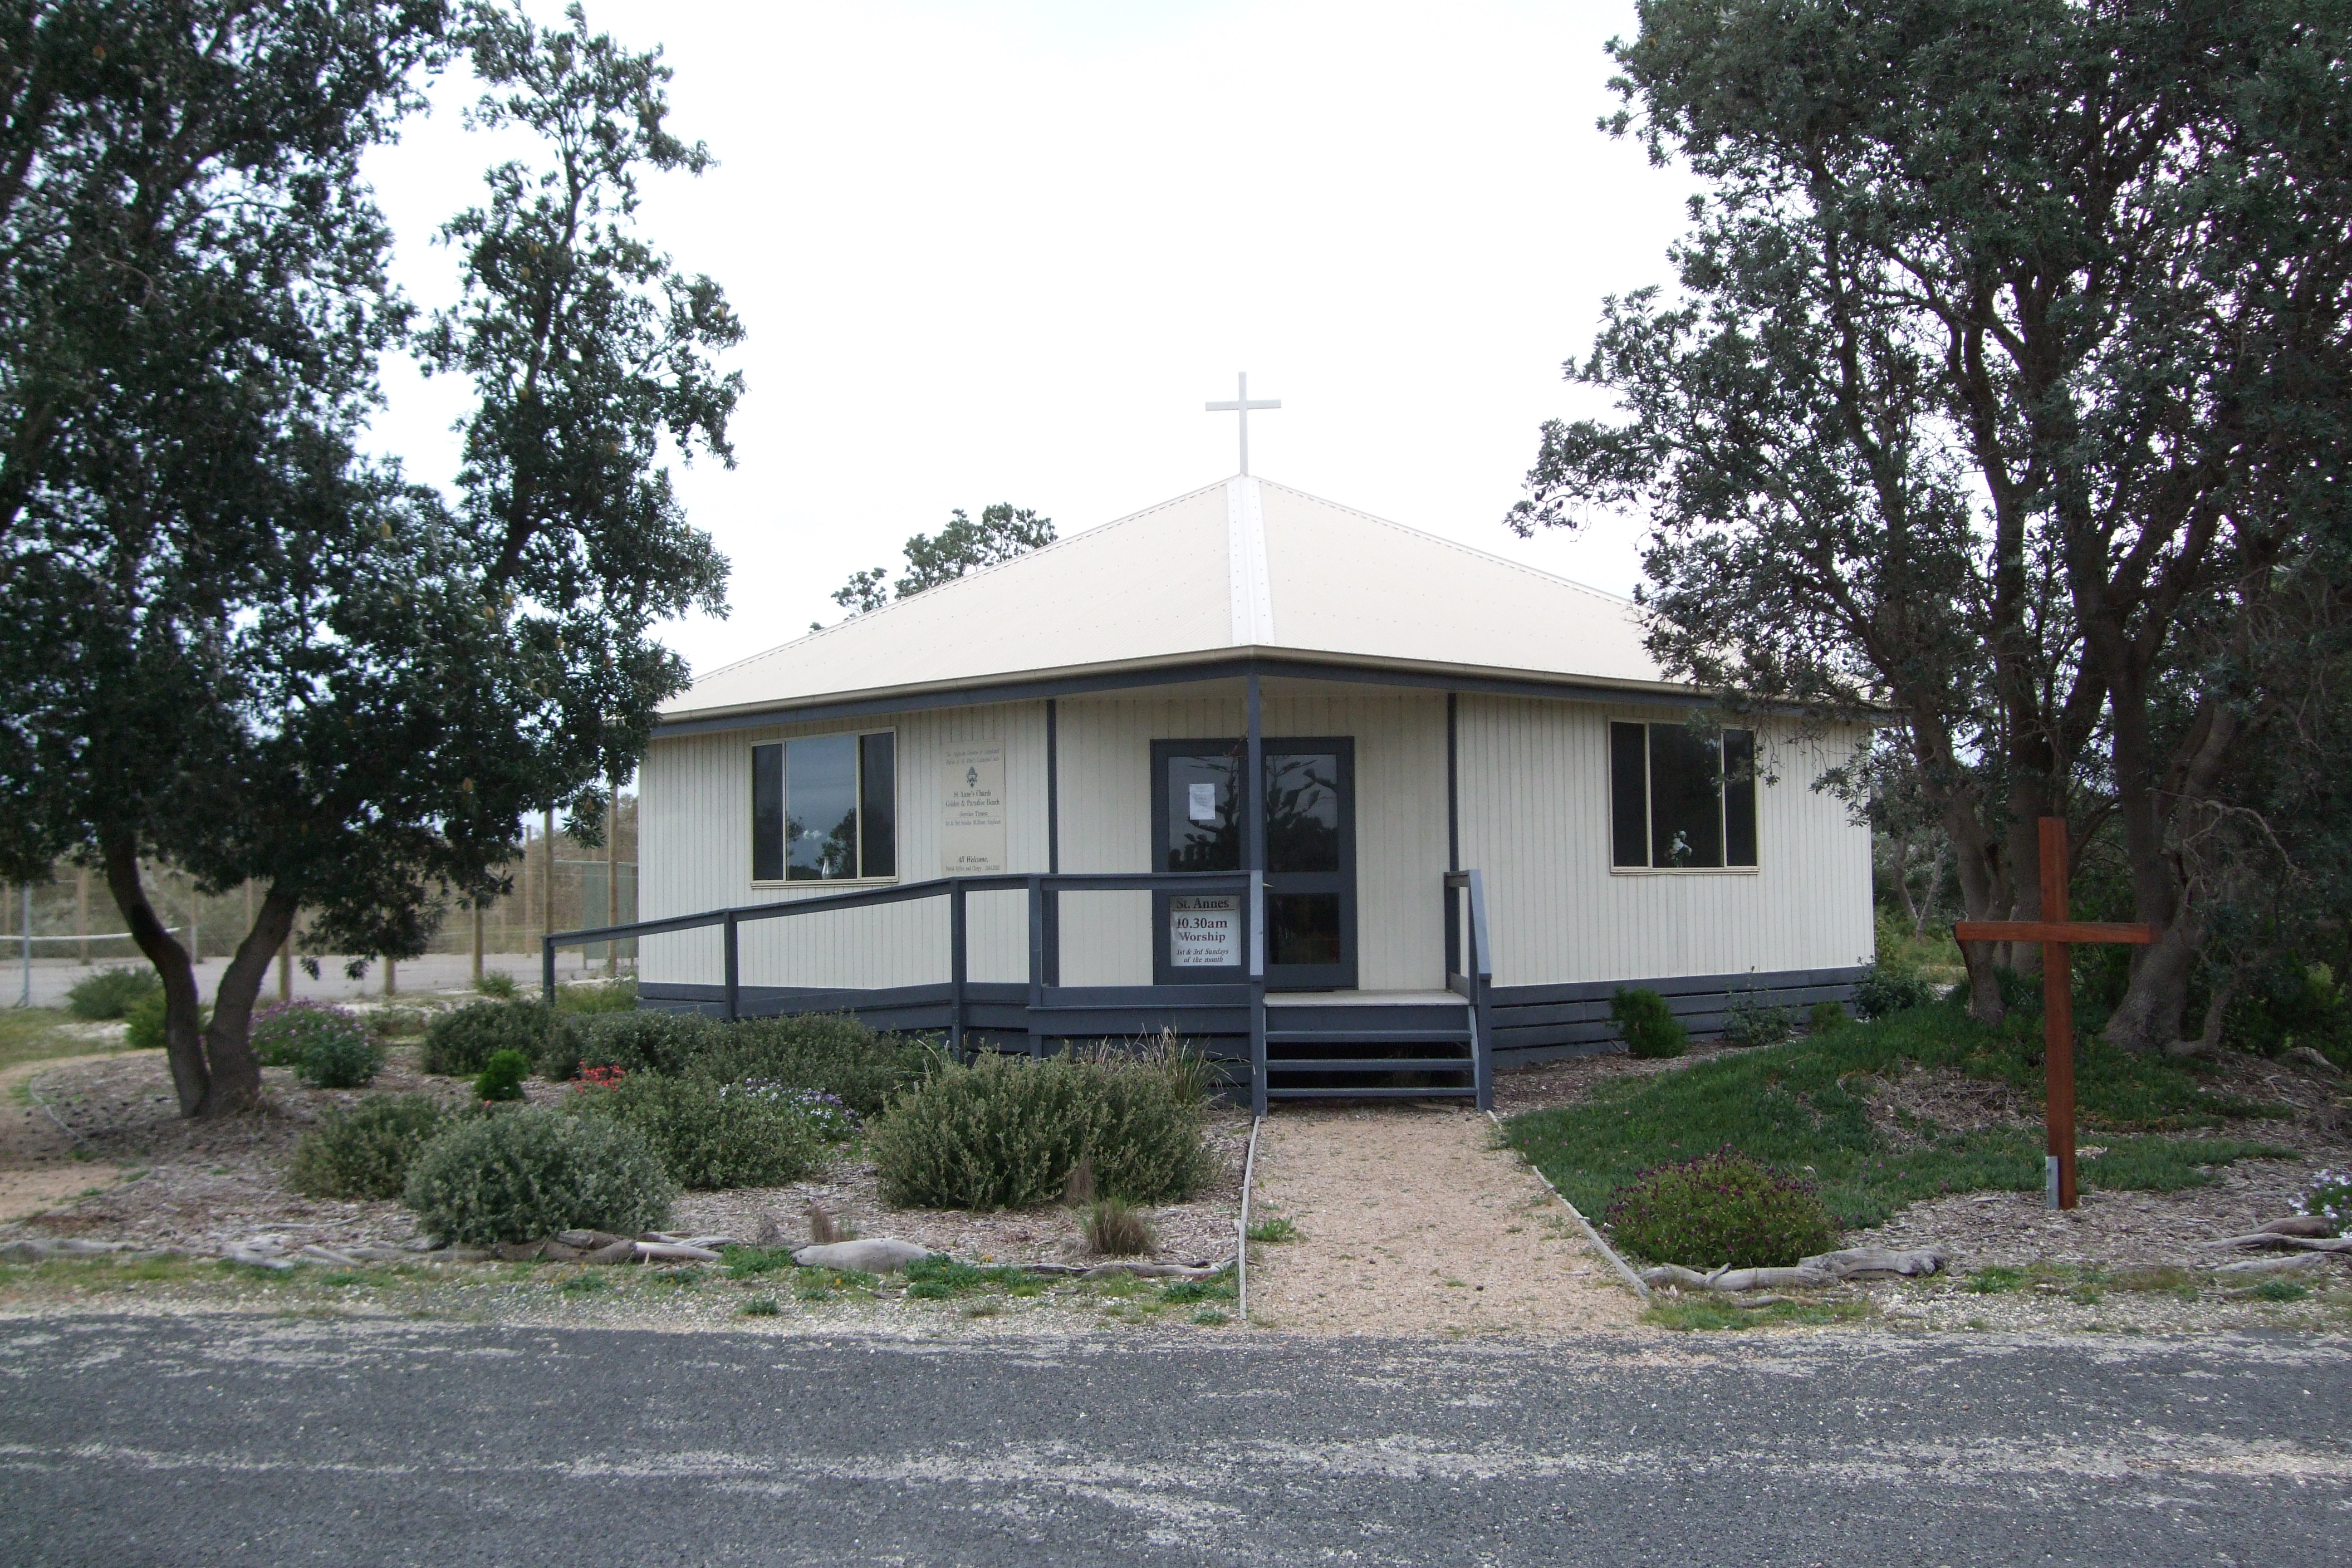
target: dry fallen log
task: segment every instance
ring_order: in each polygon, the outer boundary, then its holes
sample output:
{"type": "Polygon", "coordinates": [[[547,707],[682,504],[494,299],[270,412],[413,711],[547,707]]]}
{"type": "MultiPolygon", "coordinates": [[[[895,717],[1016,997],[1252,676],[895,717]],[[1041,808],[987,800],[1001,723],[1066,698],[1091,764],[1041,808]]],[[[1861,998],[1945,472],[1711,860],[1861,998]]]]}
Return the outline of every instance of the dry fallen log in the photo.
{"type": "Polygon", "coordinates": [[[2329,1255],[2322,1252],[2299,1252],[2285,1256],[2251,1259],[2221,1266],[2213,1271],[2218,1276],[2242,1277],[2254,1275],[2309,1272],[2324,1269],[2328,1266],[2329,1255]]]}
{"type": "Polygon", "coordinates": [[[1673,1265],[1643,1270],[1641,1279],[1649,1286],[1670,1284],[1688,1289],[1737,1292],[1763,1289],[1818,1288],[1846,1279],[1868,1275],[1925,1276],[1938,1272],[1948,1260],[1948,1252],[1940,1247],[1905,1251],[1866,1246],[1805,1258],[1796,1267],[1732,1268],[1727,1265],[1706,1273],[1673,1265]]]}
{"type": "Polygon", "coordinates": [[[2294,1215],[2273,1219],[2257,1227],[2260,1232],[2294,1237],[2328,1238],[2336,1233],[2330,1221],[2319,1215],[2294,1215]]]}
{"type": "Polygon", "coordinates": [[[1084,1268],[1077,1277],[1084,1279],[1101,1279],[1125,1274],[1139,1278],[1167,1278],[1191,1279],[1211,1279],[1230,1265],[1230,1261],[1223,1264],[1183,1265],[1144,1262],[1110,1262],[1084,1268]]]}
{"type": "Polygon", "coordinates": [[[583,1253],[579,1260],[584,1263],[604,1265],[621,1264],[634,1260],[637,1243],[628,1238],[617,1238],[607,1245],[583,1253]]]}
{"type": "Polygon", "coordinates": [[[684,1243],[639,1241],[633,1244],[635,1255],[640,1261],[675,1261],[714,1262],[722,1260],[719,1252],[684,1243]]]}
{"type": "Polygon", "coordinates": [[[313,1244],[303,1247],[299,1255],[303,1258],[330,1263],[347,1268],[357,1268],[362,1266],[360,1258],[320,1245],[313,1244]]]}
{"type": "Polygon", "coordinates": [[[2323,1236],[2316,1237],[2262,1231],[2210,1243],[2211,1248],[2255,1248],[2271,1247],[2326,1253],[2352,1252],[2352,1237],[2343,1237],[2323,1236]]]}
{"type": "Polygon", "coordinates": [[[930,1249],[893,1237],[877,1237],[808,1246],[796,1250],[791,1255],[796,1266],[829,1268],[879,1274],[892,1272],[933,1255],[930,1249]]]}

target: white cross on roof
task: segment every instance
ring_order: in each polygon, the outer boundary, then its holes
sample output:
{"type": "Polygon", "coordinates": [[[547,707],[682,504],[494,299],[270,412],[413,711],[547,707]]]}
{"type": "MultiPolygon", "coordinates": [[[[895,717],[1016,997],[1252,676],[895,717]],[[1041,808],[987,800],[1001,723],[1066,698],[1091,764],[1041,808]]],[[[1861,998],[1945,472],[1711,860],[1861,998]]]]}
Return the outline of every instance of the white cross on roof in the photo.
{"type": "Polygon", "coordinates": [[[1240,473],[1246,476],[1249,472],[1248,460],[1247,418],[1250,411],[1278,409],[1281,405],[1279,400],[1249,400],[1246,389],[1246,372],[1239,373],[1236,400],[1210,402],[1204,405],[1205,410],[1212,412],[1235,412],[1239,415],[1240,473]]]}

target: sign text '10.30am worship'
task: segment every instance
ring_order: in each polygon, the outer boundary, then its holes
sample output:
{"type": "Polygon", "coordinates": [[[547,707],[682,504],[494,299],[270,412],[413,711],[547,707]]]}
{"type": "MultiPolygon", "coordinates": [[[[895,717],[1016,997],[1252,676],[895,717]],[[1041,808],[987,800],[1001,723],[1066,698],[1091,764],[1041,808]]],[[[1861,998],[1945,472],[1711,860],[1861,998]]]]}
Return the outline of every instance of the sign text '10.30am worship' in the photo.
{"type": "Polygon", "coordinates": [[[1239,894],[1217,895],[1178,895],[1170,897],[1170,964],[1174,967],[1237,967],[1241,961],[1241,928],[1239,894]]]}

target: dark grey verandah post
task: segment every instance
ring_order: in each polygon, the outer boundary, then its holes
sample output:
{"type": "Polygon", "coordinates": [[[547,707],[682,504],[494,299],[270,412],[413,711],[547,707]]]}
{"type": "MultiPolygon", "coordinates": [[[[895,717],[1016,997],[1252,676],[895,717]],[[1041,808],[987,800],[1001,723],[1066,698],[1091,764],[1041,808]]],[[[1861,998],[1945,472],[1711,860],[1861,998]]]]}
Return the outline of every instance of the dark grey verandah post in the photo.
{"type": "Polygon", "coordinates": [[[1244,868],[1250,874],[1248,925],[1253,1116],[1263,1117],[1267,1110],[1266,960],[1265,866],[1265,862],[1261,677],[1254,668],[1246,676],[1246,732],[1244,776],[1237,804],[1244,815],[1244,868]]]}
{"type": "Polygon", "coordinates": [[[723,1016],[725,1020],[731,1023],[739,1020],[740,1015],[740,949],[738,915],[730,910],[723,917],[723,1016]]]}
{"type": "Polygon", "coordinates": [[[1026,879],[1029,949],[1028,979],[1028,1053],[1033,1057],[1044,1056],[1044,1040],[1038,1031],[1042,1021],[1043,991],[1046,976],[1048,931],[1047,903],[1049,897],[1044,878],[1032,875],[1026,879]]]}
{"type": "Polygon", "coordinates": [[[950,881],[950,1049],[957,1060],[965,1058],[965,1001],[968,974],[966,887],[960,877],[950,881]]]}
{"type": "Polygon", "coordinates": [[[551,1009],[554,1005],[556,989],[556,949],[552,938],[551,934],[542,936],[541,975],[543,1000],[551,1009]]]}

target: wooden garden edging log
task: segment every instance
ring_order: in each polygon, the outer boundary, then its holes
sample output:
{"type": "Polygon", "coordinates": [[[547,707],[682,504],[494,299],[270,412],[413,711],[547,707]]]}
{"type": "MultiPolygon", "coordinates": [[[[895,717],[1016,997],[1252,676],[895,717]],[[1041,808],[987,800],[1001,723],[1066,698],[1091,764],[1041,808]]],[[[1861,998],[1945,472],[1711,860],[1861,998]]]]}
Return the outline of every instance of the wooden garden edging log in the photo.
{"type": "Polygon", "coordinates": [[[1939,1246],[1906,1251],[1867,1246],[1805,1258],[1795,1267],[1733,1268],[1727,1265],[1706,1273],[1672,1265],[1644,1270],[1642,1279],[1651,1286],[1671,1284],[1684,1289],[1738,1292],[1762,1289],[1818,1288],[1863,1275],[1927,1276],[1941,1271],[1950,1258],[1948,1249],[1939,1246]]]}
{"type": "Polygon", "coordinates": [[[2296,1252],[2285,1256],[2250,1259],[2221,1266],[2213,1271],[2218,1276],[2242,1277],[2256,1275],[2310,1272],[2327,1268],[2330,1254],[2324,1252],[2296,1252]]]}
{"type": "MultiPolygon", "coordinates": [[[[1585,1237],[1618,1277],[1639,1298],[1647,1301],[1652,1296],[1650,1285],[1642,1275],[1637,1275],[1570,1200],[1566,1197],[1535,1163],[1519,1153],[1519,1158],[1568,1212],[1585,1237]]],[[[1499,1133],[1503,1130],[1499,1119],[1491,1110],[1486,1113],[1499,1133]]]]}
{"type": "Polygon", "coordinates": [[[2213,1249],[2232,1248],[2250,1249],[2273,1247],[2320,1253],[2338,1253],[2352,1252],[2352,1237],[2307,1237],[2264,1231],[2220,1240],[2208,1244],[2213,1249]]]}

